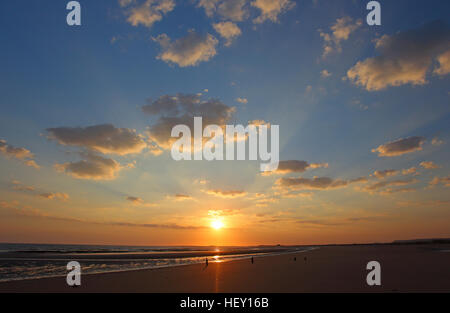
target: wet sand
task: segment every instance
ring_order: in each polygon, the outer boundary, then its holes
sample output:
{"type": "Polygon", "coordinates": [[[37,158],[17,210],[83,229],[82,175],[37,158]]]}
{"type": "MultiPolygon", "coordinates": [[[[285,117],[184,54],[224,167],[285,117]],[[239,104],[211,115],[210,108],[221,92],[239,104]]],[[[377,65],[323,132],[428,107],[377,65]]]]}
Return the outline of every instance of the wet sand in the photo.
{"type": "Polygon", "coordinates": [[[450,245],[376,245],[328,246],[306,252],[274,256],[256,257],[253,265],[249,259],[220,263],[209,262],[209,266],[205,268],[204,264],[199,264],[157,269],[98,274],[82,275],[80,287],[75,288],[67,286],[65,277],[48,278],[0,283],[0,292],[195,292],[249,292],[260,293],[281,292],[286,293],[309,292],[450,292],[450,252],[444,252],[440,250],[450,250],[450,245]],[[366,264],[370,261],[378,261],[381,265],[381,286],[370,287],[366,283],[366,264]]]}

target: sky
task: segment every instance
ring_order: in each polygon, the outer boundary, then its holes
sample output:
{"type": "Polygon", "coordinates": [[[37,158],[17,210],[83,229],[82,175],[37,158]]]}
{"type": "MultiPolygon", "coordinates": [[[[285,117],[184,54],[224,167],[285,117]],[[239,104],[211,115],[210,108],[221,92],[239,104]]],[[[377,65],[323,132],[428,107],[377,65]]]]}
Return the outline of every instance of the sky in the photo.
{"type": "Polygon", "coordinates": [[[0,242],[148,245],[235,245],[356,243],[432,237],[450,237],[450,122],[450,21],[448,1],[381,1],[381,26],[368,26],[366,1],[334,0],[157,0],[81,1],[81,26],[68,26],[66,1],[15,1],[2,2],[0,17],[0,242]],[[206,124],[280,125],[280,162],[277,172],[260,173],[258,161],[174,161],[171,156],[171,128],[177,124],[192,125],[194,116],[201,116],[206,124]]]}

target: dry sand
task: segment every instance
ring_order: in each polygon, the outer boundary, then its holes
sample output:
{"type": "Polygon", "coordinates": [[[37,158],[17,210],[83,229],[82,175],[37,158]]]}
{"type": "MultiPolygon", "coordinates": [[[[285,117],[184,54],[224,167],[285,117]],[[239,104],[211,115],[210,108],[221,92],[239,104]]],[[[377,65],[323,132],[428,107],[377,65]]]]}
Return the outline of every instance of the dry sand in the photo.
{"type": "Polygon", "coordinates": [[[438,249],[450,250],[450,245],[359,245],[357,246],[328,246],[307,252],[255,258],[252,265],[249,259],[222,263],[211,263],[205,270],[203,264],[191,265],[158,269],[87,275],[82,275],[82,286],[75,288],[67,286],[64,277],[0,283],[0,292],[196,292],[252,292],[256,293],[271,292],[295,293],[300,292],[416,292],[420,291],[431,292],[450,292],[450,252],[443,252],[438,249]],[[369,287],[366,283],[366,264],[373,259],[381,263],[382,286],[369,287]],[[306,263],[303,257],[307,257],[306,263]]]}

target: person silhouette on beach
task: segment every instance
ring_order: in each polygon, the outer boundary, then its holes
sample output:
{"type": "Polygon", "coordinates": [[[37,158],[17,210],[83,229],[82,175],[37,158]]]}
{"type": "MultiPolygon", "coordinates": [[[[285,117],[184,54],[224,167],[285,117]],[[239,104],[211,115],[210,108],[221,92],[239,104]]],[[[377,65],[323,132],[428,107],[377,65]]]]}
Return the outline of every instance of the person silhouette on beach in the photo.
{"type": "Polygon", "coordinates": [[[205,258],[205,267],[202,269],[205,270],[208,266],[208,258],[205,258]]]}
{"type": "Polygon", "coordinates": [[[296,261],[296,257],[294,257],[294,261],[296,261]]]}
{"type": "Polygon", "coordinates": [[[252,256],[251,258],[251,262],[253,265],[254,261],[254,258],[252,256]]]}

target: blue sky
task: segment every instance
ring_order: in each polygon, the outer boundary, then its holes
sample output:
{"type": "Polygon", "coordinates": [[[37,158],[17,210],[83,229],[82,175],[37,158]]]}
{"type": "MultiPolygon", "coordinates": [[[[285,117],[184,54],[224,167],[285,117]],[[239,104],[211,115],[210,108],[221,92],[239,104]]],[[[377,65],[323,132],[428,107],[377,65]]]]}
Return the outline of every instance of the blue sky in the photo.
{"type": "MultiPolygon", "coordinates": [[[[372,231],[363,234],[361,240],[390,239],[396,236],[412,236],[417,229],[424,235],[445,235],[445,223],[434,230],[417,228],[421,218],[430,214],[416,209],[399,214],[394,204],[409,201],[444,201],[431,210],[438,216],[445,216],[449,199],[445,179],[449,174],[449,77],[443,62],[439,73],[439,57],[449,51],[450,4],[446,1],[380,1],[382,9],[382,26],[366,25],[366,1],[346,1],[232,0],[243,4],[240,18],[221,11],[219,1],[210,17],[198,1],[173,1],[174,7],[150,25],[133,25],[129,16],[146,1],[137,1],[116,1],[80,1],[82,9],[82,26],[66,25],[66,1],[8,1],[2,4],[0,15],[0,106],[0,137],[9,145],[30,150],[40,170],[24,165],[25,159],[6,153],[0,157],[1,179],[0,199],[24,210],[31,207],[46,215],[90,221],[107,220],[100,212],[107,206],[114,221],[137,223],[144,220],[153,223],[202,226],[194,217],[207,220],[209,211],[216,210],[226,219],[226,209],[238,211],[235,222],[230,217],[229,228],[260,229],[262,216],[289,216],[278,223],[287,223],[290,233],[278,233],[276,225],[262,232],[290,243],[307,241],[308,236],[297,236],[297,224],[327,228],[324,233],[339,234],[338,240],[347,241],[353,225],[336,230],[330,224],[357,216],[363,218],[386,217],[391,231],[384,237],[377,237],[376,226],[359,225],[372,231]],[[78,154],[92,152],[92,146],[64,144],[61,138],[49,138],[48,128],[83,127],[107,124],[135,131],[149,142],[147,127],[158,123],[158,117],[144,114],[141,107],[165,95],[202,93],[202,100],[217,99],[227,106],[236,108],[235,114],[227,121],[231,124],[262,120],[280,126],[280,160],[301,160],[329,166],[301,172],[290,169],[286,177],[313,179],[317,176],[345,180],[366,177],[365,185],[336,189],[323,186],[304,198],[281,198],[274,188],[282,177],[261,177],[256,162],[174,162],[167,150],[155,156],[147,149],[134,153],[95,153],[121,164],[113,179],[95,179],[75,177],[68,169],[57,171],[55,164],[75,163],[87,158],[78,154]],[[186,62],[189,52],[164,47],[158,36],[166,34],[172,42],[195,33],[204,45],[213,44],[214,54],[188,66],[164,59],[164,51],[186,62]],[[380,156],[371,150],[383,145],[412,137],[423,138],[419,145],[395,156],[380,156]],[[209,189],[242,191],[246,196],[222,200],[219,205],[214,200],[201,196],[209,189]],[[240,29],[241,34],[232,38],[231,44],[215,30],[213,24],[230,22],[240,29]],[[367,185],[376,184],[376,179],[394,181],[388,195],[361,191],[367,185]],[[45,191],[70,195],[68,201],[44,201],[37,196],[45,191]],[[258,192],[277,199],[271,204],[256,207],[252,197],[258,192]],[[410,179],[409,190],[391,192],[396,180],[410,179]],[[373,171],[398,170],[397,177],[374,178],[373,171]],[[401,179],[401,171],[413,167],[420,169],[420,175],[401,179]],[[191,202],[170,202],[169,197],[178,194],[189,195],[191,202]],[[21,193],[13,181],[36,188],[34,193],[21,193]],[[397,227],[392,221],[403,217],[412,221],[407,226],[397,227]],[[431,59],[424,77],[413,71],[431,59]],[[280,3],[282,10],[273,12],[268,9],[272,2],[280,3]],[[383,77],[372,86],[357,82],[383,77]],[[406,71],[400,73],[388,65],[396,62],[406,71]],[[272,16],[260,23],[256,21],[265,11],[272,16]],[[377,73],[367,72],[355,67],[358,62],[377,73]],[[209,182],[207,186],[197,186],[194,182],[203,179],[209,182]],[[352,80],[347,73],[354,68],[358,74],[352,80]],[[427,169],[419,164],[424,161],[434,163],[427,169]],[[401,79],[389,84],[389,79],[397,75],[401,79]],[[386,206],[386,212],[376,212],[380,205],[386,206]],[[127,201],[127,197],[139,198],[139,201],[127,201]],[[437,20],[442,24],[426,27],[437,20]],[[332,52],[324,55],[326,45],[332,52]],[[208,33],[211,40],[203,42],[208,33]],[[379,41],[382,49],[374,48],[379,41]]],[[[220,239],[222,243],[263,243],[266,235],[249,239],[230,234],[220,239]]],[[[115,242],[104,230],[102,242],[115,242]]],[[[151,5],[166,4],[172,0],[153,0],[151,5]]],[[[66,241],[84,241],[72,234],[66,241]]],[[[15,211],[4,211],[5,216],[13,218],[15,211]]],[[[26,228],[19,218],[16,229],[26,228]]],[[[12,234],[6,237],[13,241],[20,237],[12,234]]],[[[331,235],[322,241],[334,239],[331,235]]],[[[143,243],[135,238],[131,242],[143,243]]]]}

